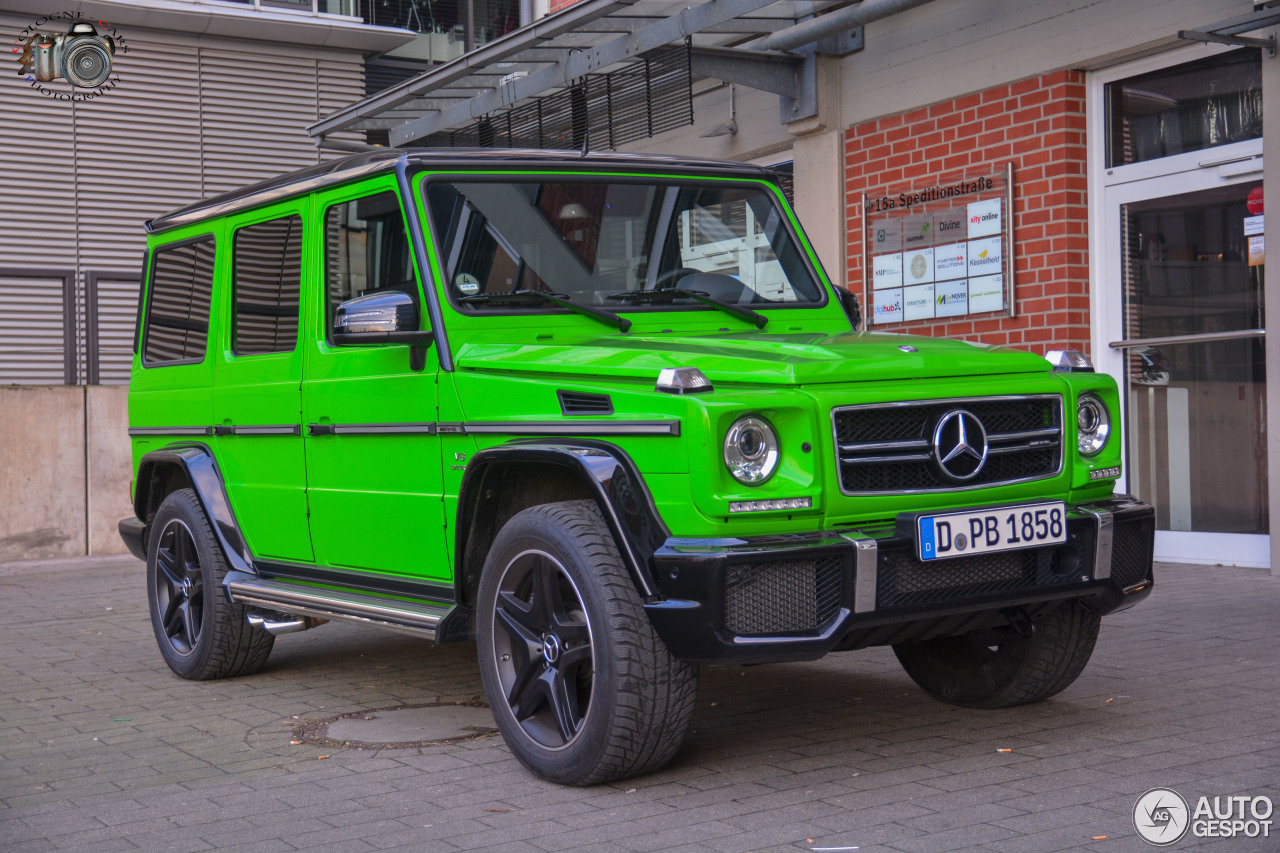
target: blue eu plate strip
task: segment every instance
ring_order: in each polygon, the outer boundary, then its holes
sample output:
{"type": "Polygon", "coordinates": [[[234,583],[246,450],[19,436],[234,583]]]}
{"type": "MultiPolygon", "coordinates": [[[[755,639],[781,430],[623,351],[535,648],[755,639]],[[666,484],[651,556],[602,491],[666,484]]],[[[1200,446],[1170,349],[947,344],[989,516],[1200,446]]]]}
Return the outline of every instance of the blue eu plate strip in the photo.
{"type": "Polygon", "coordinates": [[[921,560],[931,560],[936,558],[935,541],[936,543],[934,521],[932,517],[921,518],[919,524],[919,551],[921,560]]]}

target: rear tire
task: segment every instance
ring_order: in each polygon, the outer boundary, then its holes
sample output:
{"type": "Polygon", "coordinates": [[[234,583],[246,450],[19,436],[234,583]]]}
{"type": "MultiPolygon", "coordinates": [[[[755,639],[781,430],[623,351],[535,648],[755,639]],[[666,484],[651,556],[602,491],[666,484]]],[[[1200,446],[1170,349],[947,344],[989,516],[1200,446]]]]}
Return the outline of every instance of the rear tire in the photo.
{"type": "Polygon", "coordinates": [[[674,658],[656,634],[598,508],[590,501],[570,501],[531,507],[511,518],[498,534],[485,561],[478,594],[478,647],[481,676],[498,727],[515,756],[539,777],[562,784],[589,785],[652,771],[669,762],[684,740],[696,698],[697,668],[674,658]]]}
{"type": "Polygon", "coordinates": [[[1074,682],[1090,659],[1099,631],[1100,617],[1077,602],[1068,602],[1036,618],[1031,637],[1025,638],[1011,627],[979,630],[957,637],[945,637],[895,645],[893,650],[909,676],[930,695],[943,702],[964,707],[995,709],[1033,703],[1057,694],[1074,682]]]}
{"type": "Polygon", "coordinates": [[[152,522],[147,563],[148,600],[152,624],[162,656],[174,673],[186,679],[203,680],[248,674],[260,670],[267,660],[276,638],[264,630],[248,625],[244,606],[229,602],[221,586],[228,566],[197,496],[190,488],[172,492],[162,502],[152,522]]]}

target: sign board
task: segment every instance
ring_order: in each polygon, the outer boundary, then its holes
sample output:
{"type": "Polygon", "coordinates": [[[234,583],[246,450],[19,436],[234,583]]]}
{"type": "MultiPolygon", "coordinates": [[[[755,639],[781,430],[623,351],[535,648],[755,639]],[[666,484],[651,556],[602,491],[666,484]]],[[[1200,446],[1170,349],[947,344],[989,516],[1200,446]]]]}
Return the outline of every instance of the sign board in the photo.
{"type": "Polygon", "coordinates": [[[1004,173],[956,180],[927,186],[913,186],[864,196],[864,262],[869,300],[868,325],[949,318],[1002,311],[1013,316],[1011,214],[1012,168],[1004,173]]]}

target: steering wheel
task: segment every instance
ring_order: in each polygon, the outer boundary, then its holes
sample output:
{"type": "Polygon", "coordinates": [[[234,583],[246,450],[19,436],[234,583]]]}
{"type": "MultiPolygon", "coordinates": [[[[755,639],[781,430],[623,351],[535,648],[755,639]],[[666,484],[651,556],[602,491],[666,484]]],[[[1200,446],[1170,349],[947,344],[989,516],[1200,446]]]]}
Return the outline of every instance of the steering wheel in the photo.
{"type": "Polygon", "coordinates": [[[690,275],[696,274],[701,271],[694,269],[681,267],[661,273],[657,278],[654,285],[654,289],[664,289],[669,287],[678,286],[678,282],[682,279],[690,275]]]}

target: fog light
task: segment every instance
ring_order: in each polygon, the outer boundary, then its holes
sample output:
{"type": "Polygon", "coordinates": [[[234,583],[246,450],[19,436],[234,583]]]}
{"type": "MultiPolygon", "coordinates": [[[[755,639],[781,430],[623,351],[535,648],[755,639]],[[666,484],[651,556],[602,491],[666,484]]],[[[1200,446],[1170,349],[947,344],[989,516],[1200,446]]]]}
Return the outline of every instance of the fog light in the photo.
{"type": "Polygon", "coordinates": [[[791,510],[809,509],[813,507],[812,499],[808,497],[792,498],[740,501],[730,502],[730,513],[791,510]]]}

